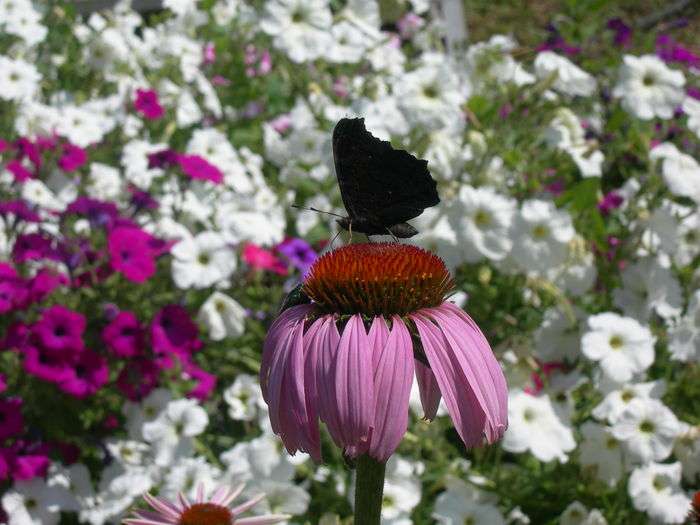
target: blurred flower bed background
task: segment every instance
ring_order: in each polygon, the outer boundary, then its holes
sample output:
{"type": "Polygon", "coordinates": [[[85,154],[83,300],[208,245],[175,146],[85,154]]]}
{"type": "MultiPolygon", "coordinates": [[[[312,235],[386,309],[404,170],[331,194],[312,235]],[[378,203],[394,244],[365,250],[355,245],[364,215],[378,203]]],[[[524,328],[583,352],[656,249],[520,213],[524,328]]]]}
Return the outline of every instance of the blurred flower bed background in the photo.
{"type": "Polygon", "coordinates": [[[180,490],[194,497],[196,486],[247,483],[244,495],[268,494],[253,510],[292,514],[291,523],[332,523],[352,517],[352,472],[325,435],[322,466],[303,455],[289,456],[271,430],[258,380],[262,340],[285,295],[295,287],[338,230],[333,217],[291,208],[292,203],[343,214],[330,148],[331,127],[343,116],[363,116],[371,132],[427,160],[443,201],[413,222],[421,233],[411,241],[438,253],[455,273],[458,292],[451,298],[481,325],[506,373],[509,387],[509,428],[501,444],[466,452],[441,408],[434,422],[425,422],[417,389],[412,397],[409,431],[388,466],[382,518],[386,524],[433,523],[683,523],[700,475],[700,271],[700,49],[697,35],[698,13],[688,1],[675,12],[662,2],[466,2],[467,41],[447,40],[440,10],[425,0],[269,0],[164,0],[165,9],[139,14],[124,2],[107,11],[82,16],[70,2],[0,1],[0,523],[118,523],[148,490],[172,499],[180,490]]]}

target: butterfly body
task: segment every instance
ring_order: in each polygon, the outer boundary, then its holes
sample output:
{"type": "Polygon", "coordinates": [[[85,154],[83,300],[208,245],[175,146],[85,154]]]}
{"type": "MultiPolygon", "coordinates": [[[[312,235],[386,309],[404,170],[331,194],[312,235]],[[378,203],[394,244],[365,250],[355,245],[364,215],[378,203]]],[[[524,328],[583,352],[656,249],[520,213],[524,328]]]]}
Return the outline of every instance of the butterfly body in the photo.
{"type": "Polygon", "coordinates": [[[429,173],[426,160],[418,159],[406,151],[394,149],[389,142],[380,140],[367,131],[362,118],[343,118],[335,126],[332,140],[335,168],[342,199],[349,216],[338,220],[339,225],[344,229],[372,235],[390,234],[399,238],[408,238],[419,232],[406,221],[418,216],[427,208],[440,203],[436,183],[429,173]]]}

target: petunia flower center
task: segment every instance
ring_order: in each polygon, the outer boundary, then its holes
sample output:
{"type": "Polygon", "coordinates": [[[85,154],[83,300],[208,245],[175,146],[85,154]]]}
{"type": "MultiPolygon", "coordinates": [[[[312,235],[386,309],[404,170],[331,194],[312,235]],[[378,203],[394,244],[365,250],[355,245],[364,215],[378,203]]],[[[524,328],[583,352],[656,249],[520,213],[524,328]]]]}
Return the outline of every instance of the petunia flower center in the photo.
{"type": "Polygon", "coordinates": [[[177,525],[232,525],[233,521],[233,517],[231,511],[226,507],[212,503],[196,503],[183,511],[178,521],[177,525]]]}
{"type": "Polygon", "coordinates": [[[331,313],[348,314],[360,313],[368,316],[397,314],[402,315],[424,308],[439,306],[453,289],[454,283],[443,261],[432,253],[414,246],[396,243],[366,243],[346,246],[328,253],[318,259],[311,268],[303,285],[303,290],[321,310],[331,313]]]}

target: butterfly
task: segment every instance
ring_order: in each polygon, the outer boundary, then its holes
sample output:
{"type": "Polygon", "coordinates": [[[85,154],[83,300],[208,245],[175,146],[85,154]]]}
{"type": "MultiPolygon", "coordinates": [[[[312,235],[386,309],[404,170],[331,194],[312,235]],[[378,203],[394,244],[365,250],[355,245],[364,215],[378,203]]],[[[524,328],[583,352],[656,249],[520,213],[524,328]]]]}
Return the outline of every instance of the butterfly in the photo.
{"type": "Polygon", "coordinates": [[[415,235],[419,232],[406,221],[419,216],[426,208],[434,206],[440,202],[435,181],[430,174],[427,161],[417,158],[406,151],[394,149],[389,142],[376,138],[366,129],[363,118],[343,118],[335,126],[332,138],[332,145],[335,169],[343,202],[349,216],[337,220],[341,228],[370,235],[381,235],[390,234],[398,238],[407,238],[415,235]]]}

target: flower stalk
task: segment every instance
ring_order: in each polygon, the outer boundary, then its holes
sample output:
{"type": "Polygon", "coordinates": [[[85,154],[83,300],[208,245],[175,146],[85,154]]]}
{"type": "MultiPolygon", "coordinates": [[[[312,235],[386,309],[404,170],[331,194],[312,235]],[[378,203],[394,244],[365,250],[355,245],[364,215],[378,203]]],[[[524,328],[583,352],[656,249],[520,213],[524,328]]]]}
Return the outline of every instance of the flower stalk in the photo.
{"type": "Polygon", "coordinates": [[[366,453],[358,458],[356,465],[355,510],[354,525],[379,525],[380,521],[382,504],[385,472],[386,463],[377,461],[366,453]]]}

